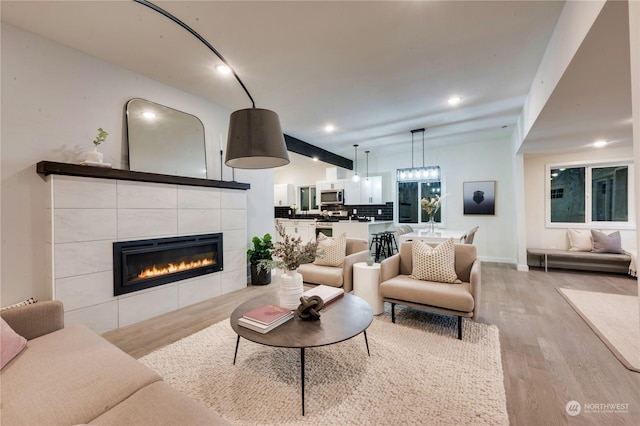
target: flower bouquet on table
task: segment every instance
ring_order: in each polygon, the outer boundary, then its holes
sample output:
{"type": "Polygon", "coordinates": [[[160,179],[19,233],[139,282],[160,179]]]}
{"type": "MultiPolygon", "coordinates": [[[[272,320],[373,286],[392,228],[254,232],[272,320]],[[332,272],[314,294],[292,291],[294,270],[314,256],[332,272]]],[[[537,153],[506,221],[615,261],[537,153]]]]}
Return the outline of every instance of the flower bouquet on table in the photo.
{"type": "Polygon", "coordinates": [[[270,270],[275,269],[282,269],[285,271],[280,278],[280,306],[290,309],[296,309],[300,303],[299,300],[303,292],[303,282],[302,275],[297,273],[297,269],[301,264],[314,262],[318,245],[317,241],[310,241],[303,245],[300,237],[295,238],[287,234],[283,225],[278,223],[276,226],[276,231],[279,237],[273,245],[272,255],[273,259],[263,259],[258,262],[258,268],[270,270]]]}
{"type": "Polygon", "coordinates": [[[421,207],[429,217],[428,226],[428,231],[433,233],[435,229],[435,221],[434,219],[437,212],[440,208],[443,200],[448,194],[442,197],[436,194],[433,198],[421,198],[421,207]]]}

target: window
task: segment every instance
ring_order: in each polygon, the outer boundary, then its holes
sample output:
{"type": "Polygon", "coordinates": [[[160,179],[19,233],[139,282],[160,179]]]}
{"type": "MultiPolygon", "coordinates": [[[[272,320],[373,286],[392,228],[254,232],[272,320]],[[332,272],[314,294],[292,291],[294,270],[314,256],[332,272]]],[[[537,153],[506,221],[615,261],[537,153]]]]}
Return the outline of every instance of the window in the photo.
{"type": "Polygon", "coordinates": [[[316,197],[316,186],[306,186],[304,187],[299,187],[300,210],[303,211],[315,210],[319,208],[318,207],[316,197]]]}
{"type": "MultiPolygon", "coordinates": [[[[420,200],[423,198],[432,198],[436,195],[441,195],[441,181],[425,182],[412,181],[410,182],[397,182],[398,206],[398,223],[424,223],[428,222],[428,216],[421,208],[420,200]]],[[[441,223],[441,207],[434,217],[435,222],[441,223]]]]}
{"type": "Polygon", "coordinates": [[[611,223],[611,227],[623,225],[632,225],[634,220],[629,209],[633,192],[632,183],[628,176],[633,176],[632,166],[630,162],[620,162],[607,164],[589,164],[558,166],[548,166],[548,224],[579,224],[605,226],[611,223]]]}

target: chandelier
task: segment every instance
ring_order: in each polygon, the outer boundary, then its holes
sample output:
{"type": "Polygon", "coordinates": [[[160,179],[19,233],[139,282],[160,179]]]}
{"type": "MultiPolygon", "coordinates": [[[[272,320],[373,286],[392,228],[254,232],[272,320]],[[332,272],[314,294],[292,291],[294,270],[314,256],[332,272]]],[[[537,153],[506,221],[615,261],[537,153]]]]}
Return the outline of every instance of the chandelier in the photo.
{"type": "Polygon", "coordinates": [[[418,181],[423,182],[436,182],[440,181],[441,175],[441,171],[439,166],[425,166],[424,134],[425,130],[424,128],[411,130],[412,138],[412,154],[411,156],[412,160],[410,168],[405,168],[397,169],[397,175],[396,177],[398,182],[418,181]],[[422,133],[422,143],[423,163],[422,167],[414,167],[414,137],[415,133],[422,133]]]}

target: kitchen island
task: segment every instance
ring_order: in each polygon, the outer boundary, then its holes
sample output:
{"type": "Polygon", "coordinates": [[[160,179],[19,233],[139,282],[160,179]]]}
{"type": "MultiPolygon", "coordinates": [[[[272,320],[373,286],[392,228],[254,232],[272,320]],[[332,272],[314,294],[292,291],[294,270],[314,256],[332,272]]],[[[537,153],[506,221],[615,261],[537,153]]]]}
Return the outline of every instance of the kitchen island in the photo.
{"type": "Polygon", "coordinates": [[[348,238],[354,238],[365,239],[371,242],[372,234],[385,231],[393,231],[395,230],[393,221],[375,221],[371,222],[345,221],[341,221],[333,224],[333,235],[339,235],[345,232],[348,238]]]}
{"type": "Polygon", "coordinates": [[[289,235],[296,237],[301,237],[304,242],[314,239],[316,235],[316,227],[320,231],[335,237],[345,232],[348,238],[352,238],[365,239],[370,242],[372,238],[371,234],[379,232],[395,230],[393,221],[377,221],[363,222],[344,220],[325,222],[317,221],[310,219],[285,219],[279,218],[275,221],[282,224],[289,235]]]}

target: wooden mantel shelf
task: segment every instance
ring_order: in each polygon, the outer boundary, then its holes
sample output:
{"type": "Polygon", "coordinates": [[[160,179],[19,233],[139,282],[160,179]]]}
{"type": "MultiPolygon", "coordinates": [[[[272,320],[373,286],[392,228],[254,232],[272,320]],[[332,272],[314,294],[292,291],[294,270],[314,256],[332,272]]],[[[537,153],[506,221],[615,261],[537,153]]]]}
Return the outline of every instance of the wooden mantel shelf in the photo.
{"type": "Polygon", "coordinates": [[[167,175],[108,168],[47,161],[42,161],[37,164],[37,173],[45,175],[55,174],[61,175],[87,177],[94,178],[113,179],[145,182],[173,184],[190,186],[211,187],[244,190],[250,189],[250,184],[231,181],[222,181],[198,178],[167,175]]]}

